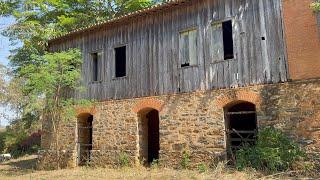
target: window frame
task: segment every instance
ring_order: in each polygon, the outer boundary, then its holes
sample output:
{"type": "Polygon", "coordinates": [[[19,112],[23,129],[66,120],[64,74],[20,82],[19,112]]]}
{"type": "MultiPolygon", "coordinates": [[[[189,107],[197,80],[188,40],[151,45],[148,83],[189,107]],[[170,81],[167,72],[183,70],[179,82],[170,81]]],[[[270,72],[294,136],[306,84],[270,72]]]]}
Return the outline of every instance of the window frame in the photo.
{"type": "Polygon", "coordinates": [[[198,67],[199,65],[198,49],[197,49],[199,42],[199,27],[197,26],[192,26],[192,27],[181,29],[183,30],[178,31],[178,50],[179,68],[181,69],[194,67],[198,67]],[[183,57],[181,53],[181,35],[184,33],[192,31],[196,31],[196,60],[195,58],[196,63],[195,64],[191,64],[189,61],[189,65],[185,66],[182,66],[186,64],[187,63],[182,63],[187,61],[183,60],[183,57]]]}
{"type": "Polygon", "coordinates": [[[97,83],[101,83],[103,81],[102,78],[102,63],[104,59],[104,50],[102,49],[96,49],[98,50],[91,51],[89,52],[91,69],[92,71],[93,69],[93,54],[97,54],[97,80],[94,80],[93,73],[93,71],[92,72],[90,76],[91,76],[90,81],[90,83],[94,84],[97,83]],[[99,62],[99,54],[101,54],[101,56],[100,63],[99,62]],[[99,66],[100,65],[100,68],[99,66]]]}
{"type": "MultiPolygon", "coordinates": [[[[210,42],[209,48],[210,60],[210,64],[215,64],[223,62],[232,61],[237,59],[237,55],[235,45],[235,32],[232,26],[232,31],[233,49],[233,58],[227,59],[220,59],[212,59],[211,52],[212,54],[211,43],[213,42],[210,42]]],[[[230,17],[228,18],[217,20],[211,20],[213,21],[210,25],[210,31],[207,32],[211,33],[211,28],[216,25],[221,24],[222,27],[223,22],[230,21],[231,21],[231,24],[233,25],[236,21],[234,17],[230,17]]],[[[224,51],[224,43],[223,38],[222,36],[222,40],[223,49],[224,51]]],[[[210,34],[210,41],[213,41],[212,40],[212,34],[210,34]]],[[[222,30],[222,34],[223,36],[223,28],[222,30]]],[[[224,54],[222,55],[224,56],[224,54]]]]}

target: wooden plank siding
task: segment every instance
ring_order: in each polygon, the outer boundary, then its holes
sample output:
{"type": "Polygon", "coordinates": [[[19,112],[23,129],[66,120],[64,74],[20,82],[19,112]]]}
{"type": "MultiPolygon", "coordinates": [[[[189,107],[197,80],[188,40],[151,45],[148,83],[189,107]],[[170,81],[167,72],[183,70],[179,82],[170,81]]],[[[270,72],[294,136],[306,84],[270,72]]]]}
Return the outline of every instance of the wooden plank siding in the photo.
{"type": "Polygon", "coordinates": [[[281,4],[281,0],[193,0],[193,1],[145,16],[128,20],[125,22],[97,28],[63,40],[51,42],[49,46],[51,51],[58,51],[70,48],[80,48],[83,54],[82,77],[82,83],[86,88],[86,92],[77,92],[77,97],[101,100],[130,98],[187,92],[224,88],[232,88],[256,84],[286,82],[288,78],[286,52],[283,34],[281,4]],[[196,65],[181,67],[181,57],[179,42],[180,32],[193,28],[197,30],[196,65]],[[234,49],[234,59],[223,60],[223,52],[219,51],[223,46],[223,41],[220,23],[226,20],[232,20],[232,25],[234,49]],[[115,48],[126,44],[126,77],[115,78],[115,48]],[[101,52],[101,62],[99,62],[99,77],[100,81],[92,82],[93,66],[90,53],[101,52]]]}

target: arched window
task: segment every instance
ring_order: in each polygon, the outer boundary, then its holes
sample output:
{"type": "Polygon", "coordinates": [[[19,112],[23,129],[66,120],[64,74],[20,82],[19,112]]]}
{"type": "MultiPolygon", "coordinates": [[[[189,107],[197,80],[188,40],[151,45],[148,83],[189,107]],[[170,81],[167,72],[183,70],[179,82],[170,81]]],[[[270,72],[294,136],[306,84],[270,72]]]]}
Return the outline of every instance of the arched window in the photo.
{"type": "Polygon", "coordinates": [[[159,141],[159,113],[156,109],[146,108],[138,112],[139,120],[138,129],[139,127],[139,153],[140,161],[144,161],[145,165],[149,165],[155,160],[159,159],[160,142],[159,141]]]}
{"type": "Polygon", "coordinates": [[[224,108],[225,114],[226,132],[227,142],[228,158],[231,160],[235,160],[235,151],[239,149],[242,145],[252,145],[255,143],[257,130],[257,126],[256,109],[255,105],[249,102],[241,101],[239,102],[233,103],[230,105],[228,105],[224,108]]]}
{"type": "Polygon", "coordinates": [[[79,166],[84,165],[90,161],[92,146],[92,129],[93,115],[89,114],[85,113],[87,114],[81,114],[78,118],[77,126],[78,130],[77,149],[77,163],[79,166]]]}

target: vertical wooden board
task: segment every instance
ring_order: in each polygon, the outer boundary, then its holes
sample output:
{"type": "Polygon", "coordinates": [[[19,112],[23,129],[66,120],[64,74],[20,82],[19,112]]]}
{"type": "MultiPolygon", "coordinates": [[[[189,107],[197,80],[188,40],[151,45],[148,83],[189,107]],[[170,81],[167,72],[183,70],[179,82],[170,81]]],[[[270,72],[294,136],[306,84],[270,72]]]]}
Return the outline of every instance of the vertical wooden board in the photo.
{"type": "Polygon", "coordinates": [[[229,63],[229,75],[230,83],[229,87],[234,88],[239,86],[239,84],[238,80],[239,76],[237,68],[238,67],[237,62],[237,60],[230,60],[229,63]]]}
{"type": "MultiPolygon", "coordinates": [[[[171,34],[172,42],[172,56],[171,60],[173,69],[173,82],[175,85],[174,92],[177,93],[179,92],[180,84],[180,72],[179,67],[180,69],[179,52],[179,44],[178,23],[175,23],[173,20],[172,23],[172,30],[171,34]]],[[[175,10],[173,15],[173,19],[178,19],[179,11],[177,10],[175,10]]]]}
{"type": "MultiPolygon", "coordinates": [[[[280,18],[281,16],[280,22],[281,38],[280,40],[283,53],[283,57],[281,63],[280,61],[280,65],[281,81],[283,82],[287,81],[289,77],[288,68],[288,59],[287,55],[286,46],[284,27],[284,18],[282,10],[283,10],[282,3],[282,1],[278,1],[278,2],[279,9],[278,7],[279,14],[280,18]]],[[[318,14],[318,25],[320,28],[320,14],[318,14]]],[[[319,34],[320,36],[320,33],[319,34]]]]}
{"type": "Polygon", "coordinates": [[[232,7],[231,1],[229,0],[224,0],[225,10],[225,18],[231,18],[232,17],[231,13],[232,7]]]}
{"type": "Polygon", "coordinates": [[[224,86],[222,87],[230,87],[230,71],[229,62],[231,60],[226,61],[220,64],[224,65],[223,66],[223,72],[224,78],[223,76],[224,86]]]}
{"type": "Polygon", "coordinates": [[[207,2],[205,1],[203,5],[200,6],[199,3],[197,9],[198,14],[197,17],[198,25],[199,37],[199,41],[197,46],[199,54],[198,55],[199,72],[198,83],[199,88],[198,89],[202,90],[206,90],[207,85],[206,74],[205,65],[206,67],[205,50],[205,45],[204,47],[206,36],[205,31],[205,27],[207,23],[207,6],[206,8],[207,2]]]}
{"type": "Polygon", "coordinates": [[[217,87],[220,88],[224,88],[224,67],[223,63],[218,63],[217,66],[217,80],[218,78],[217,83],[217,87]]]}
{"type": "Polygon", "coordinates": [[[208,89],[214,89],[218,88],[218,64],[209,64],[209,76],[208,74],[209,79],[209,83],[210,87],[209,85],[208,89]]]}
{"type": "Polygon", "coordinates": [[[258,60],[256,54],[255,48],[256,46],[255,41],[256,43],[256,37],[259,33],[256,28],[257,25],[254,22],[254,3],[257,1],[254,1],[250,0],[250,2],[248,6],[249,9],[248,10],[249,14],[248,19],[248,25],[247,23],[248,31],[251,33],[248,33],[249,37],[249,43],[248,41],[249,47],[248,46],[249,52],[249,72],[250,78],[249,80],[250,84],[255,84],[257,80],[256,73],[256,61],[258,60]]]}
{"type": "Polygon", "coordinates": [[[276,67],[278,63],[278,48],[279,48],[277,44],[278,39],[276,39],[277,35],[277,28],[275,19],[273,19],[277,17],[274,17],[274,10],[273,6],[274,4],[272,0],[272,2],[264,0],[264,5],[266,9],[265,14],[266,28],[266,32],[268,41],[267,42],[267,46],[269,58],[270,72],[271,76],[268,82],[275,82],[279,81],[279,73],[277,67],[276,67]]]}

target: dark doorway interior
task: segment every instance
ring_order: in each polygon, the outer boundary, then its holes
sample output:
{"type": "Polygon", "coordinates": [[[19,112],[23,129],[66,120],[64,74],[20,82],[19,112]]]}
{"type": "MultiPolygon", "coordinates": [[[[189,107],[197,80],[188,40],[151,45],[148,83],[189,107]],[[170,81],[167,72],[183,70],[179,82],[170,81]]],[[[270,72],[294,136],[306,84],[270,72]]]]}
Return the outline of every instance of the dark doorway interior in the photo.
{"type": "Polygon", "coordinates": [[[228,149],[229,149],[228,153],[228,157],[231,158],[235,158],[234,153],[235,155],[235,151],[245,144],[248,145],[254,145],[256,139],[257,127],[256,109],[254,104],[247,102],[241,102],[226,109],[225,113],[226,119],[227,135],[228,149]]]}
{"type": "Polygon", "coordinates": [[[148,163],[150,163],[154,160],[160,159],[159,158],[159,152],[160,148],[159,139],[159,114],[157,110],[151,110],[146,116],[148,120],[148,163]]]}
{"type": "Polygon", "coordinates": [[[83,115],[79,118],[78,125],[78,165],[84,165],[90,161],[92,146],[92,128],[93,116],[89,114],[85,114],[87,115],[83,115]]]}

